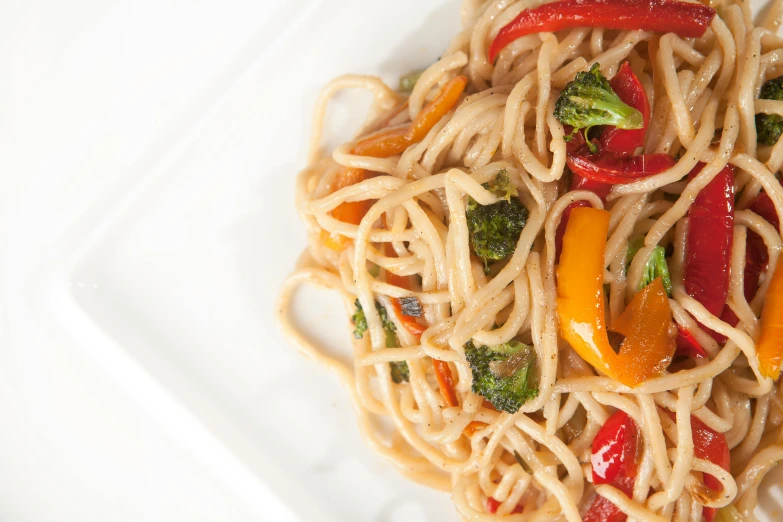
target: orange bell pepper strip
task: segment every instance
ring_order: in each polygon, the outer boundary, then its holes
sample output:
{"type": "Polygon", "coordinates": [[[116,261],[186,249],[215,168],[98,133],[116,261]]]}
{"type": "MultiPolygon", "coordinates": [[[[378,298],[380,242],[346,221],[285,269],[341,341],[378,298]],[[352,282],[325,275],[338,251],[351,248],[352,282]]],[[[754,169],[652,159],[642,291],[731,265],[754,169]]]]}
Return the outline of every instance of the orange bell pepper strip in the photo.
{"type": "MultiPolygon", "coordinates": [[[[421,141],[441,118],[452,109],[465,89],[468,79],[463,76],[458,76],[445,84],[436,98],[424,108],[409,126],[395,128],[373,134],[357,142],[352,149],[352,154],[381,158],[401,154],[410,146],[421,141]]],[[[332,211],[332,216],[341,221],[351,224],[358,225],[371,205],[371,201],[344,202],[332,211]]],[[[366,179],[366,170],[346,167],[342,172],[336,183],[335,190],[358,183],[366,179]]],[[[350,238],[322,231],[321,240],[328,247],[338,252],[344,250],[350,242],[350,238]]],[[[397,109],[390,118],[398,114],[401,109],[397,109]]],[[[407,107],[407,103],[401,107],[407,107]]]]}
{"type": "Polygon", "coordinates": [[[448,407],[454,407],[460,405],[454,388],[452,372],[447,362],[435,359],[433,359],[433,366],[437,380],[439,385],[440,391],[448,407]]]}
{"type": "Polygon", "coordinates": [[[557,273],[557,304],[561,336],[593,367],[610,377],[629,386],[636,386],[649,379],[661,375],[671,362],[675,349],[675,329],[666,292],[659,278],[637,293],[621,316],[614,323],[611,329],[624,337],[619,352],[615,352],[609,340],[605,321],[603,281],[605,249],[610,214],[604,210],[589,208],[574,208],[571,214],[563,240],[563,248],[557,273]]]}
{"type": "MultiPolygon", "coordinates": [[[[331,213],[334,218],[340,221],[354,225],[358,225],[372,204],[372,201],[366,200],[365,201],[345,202],[337,206],[331,213]]],[[[362,181],[368,176],[364,169],[352,168],[345,168],[339,172],[332,192],[336,191],[342,188],[353,185],[362,181]]],[[[343,250],[348,246],[350,239],[344,236],[337,234],[332,234],[322,229],[321,234],[321,240],[324,245],[331,249],[339,252],[343,250]]]]}
{"type": "Polygon", "coordinates": [[[783,268],[779,263],[774,272],[767,292],[761,317],[761,333],[757,345],[757,358],[761,375],[775,379],[779,377],[781,364],[783,360],[783,268]]]}
{"type": "Polygon", "coordinates": [[[382,158],[400,154],[410,146],[421,141],[445,114],[449,112],[458,101],[467,84],[467,77],[459,76],[454,78],[445,84],[436,98],[423,109],[409,126],[390,129],[367,137],[361,140],[354,146],[353,154],[382,158]]]}

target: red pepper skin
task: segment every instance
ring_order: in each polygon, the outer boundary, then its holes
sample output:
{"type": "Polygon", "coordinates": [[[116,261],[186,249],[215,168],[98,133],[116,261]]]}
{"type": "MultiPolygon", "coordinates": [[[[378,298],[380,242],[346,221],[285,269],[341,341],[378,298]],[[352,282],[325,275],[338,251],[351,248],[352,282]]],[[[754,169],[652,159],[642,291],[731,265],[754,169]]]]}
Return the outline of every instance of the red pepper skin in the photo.
{"type": "Polygon", "coordinates": [[[680,326],[678,329],[677,346],[675,356],[681,356],[697,358],[707,358],[708,355],[705,349],[699,343],[691,332],[680,326]]]}
{"type": "Polygon", "coordinates": [[[567,160],[568,166],[574,173],[597,182],[612,184],[621,184],[630,183],[665,171],[674,166],[676,162],[673,157],[666,154],[647,154],[626,158],[622,158],[612,154],[605,154],[591,155],[588,149],[584,148],[578,154],[569,156],[567,160]]]}
{"type": "MultiPolygon", "coordinates": [[[[730,260],[733,238],[734,216],[734,168],[728,165],[705,187],[699,193],[689,211],[689,223],[686,241],[686,259],[683,282],[686,293],[695,299],[714,315],[720,317],[728,296],[730,260]]],[[[688,174],[691,181],[702,169],[704,164],[700,163],[688,174]]]]}
{"type": "MultiPolygon", "coordinates": [[[[767,248],[761,236],[748,229],[746,240],[746,257],[744,277],[744,292],[745,298],[749,302],[754,298],[759,286],[760,275],[767,267],[769,259],[767,248]]],[[[746,207],[763,218],[777,229],[779,229],[779,219],[771,199],[766,193],[761,193],[746,207]]]]}
{"type": "MultiPolygon", "coordinates": [[[[625,412],[617,411],[604,424],[593,441],[591,459],[593,480],[593,484],[610,484],[630,497],[633,493],[634,482],[638,467],[637,458],[639,450],[639,437],[638,428],[633,420],[625,412]]],[[[627,517],[619,508],[603,497],[595,495],[587,510],[582,514],[584,522],[624,522],[627,517]]]]}
{"type": "Polygon", "coordinates": [[[623,156],[633,155],[637,148],[644,146],[645,138],[650,116],[650,105],[645,91],[641,83],[632,70],[628,62],[624,62],[620,67],[617,73],[610,82],[610,86],[623,102],[640,111],[643,116],[644,126],[640,129],[621,129],[614,127],[609,128],[600,136],[600,151],[608,152],[623,156]]]}
{"type": "Polygon", "coordinates": [[[516,39],[529,34],[544,32],[551,32],[580,27],[602,27],[607,29],[628,30],[642,30],[663,33],[673,32],[682,37],[702,37],[716,13],[714,9],[697,3],[689,3],[673,0],[562,0],[523,11],[510,23],[501,29],[489,50],[489,61],[493,64],[499,52],[516,39]]]}
{"type": "MultiPolygon", "coordinates": [[[[730,467],[730,454],[727,442],[724,434],[716,432],[692,414],[691,419],[692,438],[694,446],[694,454],[696,458],[709,461],[728,471],[730,467]]],[[[704,474],[703,479],[704,484],[711,489],[718,492],[722,491],[723,487],[719,480],[712,475],[704,474]]],[[[713,508],[704,508],[703,515],[707,522],[712,522],[717,510],[713,508]]],[[[672,420],[676,420],[676,414],[670,411],[664,410],[672,420]]]]}
{"type": "MultiPolygon", "coordinates": [[[[492,514],[496,514],[499,507],[501,503],[492,497],[489,497],[487,501],[487,509],[488,513],[492,514]]],[[[518,514],[523,512],[523,506],[517,505],[511,512],[511,514],[518,514]]]]}

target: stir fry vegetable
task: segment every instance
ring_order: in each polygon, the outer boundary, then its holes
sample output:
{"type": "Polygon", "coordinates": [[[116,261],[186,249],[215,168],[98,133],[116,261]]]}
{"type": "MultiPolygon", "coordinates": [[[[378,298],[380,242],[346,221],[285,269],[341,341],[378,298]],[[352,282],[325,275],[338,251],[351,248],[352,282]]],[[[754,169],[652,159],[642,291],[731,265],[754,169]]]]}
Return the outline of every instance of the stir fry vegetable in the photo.
{"type": "Polygon", "coordinates": [[[524,403],[538,395],[538,389],[535,352],[530,346],[514,341],[502,345],[477,347],[470,341],[465,348],[465,354],[472,371],[473,378],[472,391],[491,402],[495,408],[514,414],[524,403]]]}
{"type": "MultiPolygon", "coordinates": [[[[660,246],[656,246],[653,250],[646,263],[639,289],[644,288],[656,279],[660,277],[668,295],[671,296],[672,290],[671,280],[667,263],[665,257],[665,249],[660,246]]],[[[644,237],[640,236],[630,240],[628,251],[626,255],[626,266],[630,265],[631,262],[640,249],[644,246],[644,237]]]]}
{"type": "MultiPolygon", "coordinates": [[[[610,484],[631,498],[638,467],[638,458],[640,449],[638,428],[632,419],[623,411],[616,411],[606,422],[599,431],[593,441],[591,454],[592,476],[594,484],[610,484]]],[[[627,518],[625,514],[620,511],[618,507],[604,497],[595,495],[583,515],[584,522],[624,522],[627,518]]]]}
{"type": "MultiPolygon", "coordinates": [[[[717,465],[728,471],[730,467],[730,454],[725,435],[712,429],[695,416],[691,415],[690,420],[695,457],[717,465]]],[[[704,474],[703,479],[704,485],[713,491],[718,492],[722,491],[723,487],[719,480],[712,475],[704,474]]],[[[716,512],[716,508],[704,508],[703,515],[707,522],[712,522],[716,512]]],[[[676,420],[676,414],[667,410],[663,410],[672,420],[676,420]]]]}
{"type": "Polygon", "coordinates": [[[421,76],[424,71],[422,70],[415,70],[417,71],[412,71],[404,75],[400,78],[399,85],[399,89],[400,91],[408,93],[412,92],[421,76]]]}
{"type": "Polygon", "coordinates": [[[675,348],[674,337],[675,327],[672,321],[667,295],[660,278],[637,293],[621,316],[611,326],[612,330],[624,337],[618,353],[613,349],[608,337],[604,314],[604,294],[603,287],[604,257],[610,214],[603,210],[588,208],[577,208],[572,211],[563,240],[563,248],[557,273],[557,303],[561,336],[591,365],[605,374],[629,386],[635,386],[653,377],[661,375],[671,361],[675,348]]]}
{"type": "MultiPolygon", "coordinates": [[[[402,153],[410,146],[422,140],[439,120],[455,106],[467,84],[467,78],[458,76],[444,85],[437,97],[423,109],[409,126],[382,131],[361,140],[353,146],[353,154],[383,158],[402,153]]],[[[332,211],[332,216],[340,221],[355,225],[359,224],[373,202],[369,201],[343,202],[332,211]]],[[[333,191],[358,183],[366,179],[368,172],[362,169],[344,168],[339,175],[333,191]]],[[[322,231],[321,239],[325,246],[336,251],[343,251],[351,241],[343,236],[322,231]]]]}
{"type": "Polygon", "coordinates": [[[672,157],[666,154],[646,154],[624,158],[611,154],[591,155],[585,148],[580,153],[568,156],[567,163],[569,167],[574,173],[597,182],[612,184],[619,184],[630,183],[665,171],[674,166],[676,162],[672,157]]]}
{"type": "MultiPolygon", "coordinates": [[[[728,165],[705,187],[700,191],[689,211],[689,222],[686,240],[686,260],[684,272],[683,283],[686,292],[700,303],[712,314],[719,317],[725,305],[729,290],[729,274],[734,224],[734,168],[728,165]]],[[[692,180],[702,169],[705,164],[698,164],[688,177],[692,180]]]]}
{"type": "Polygon", "coordinates": [[[610,82],[611,88],[622,101],[640,112],[643,119],[643,126],[638,129],[625,129],[618,127],[613,127],[605,130],[601,135],[599,149],[603,152],[611,153],[621,156],[631,155],[640,147],[644,146],[647,129],[650,117],[650,105],[645,91],[639,79],[633,72],[628,62],[623,62],[617,73],[610,82]]]}
{"type": "MultiPolygon", "coordinates": [[[[744,296],[749,303],[755,296],[759,286],[760,275],[767,267],[769,257],[766,245],[760,235],[748,229],[746,239],[746,255],[744,277],[744,296]]],[[[761,193],[753,199],[747,208],[763,218],[777,229],[779,229],[779,219],[771,199],[766,193],[761,193]]]]}
{"type": "Polygon", "coordinates": [[[580,27],[600,27],[608,29],[629,30],[642,30],[663,33],[673,32],[685,38],[702,37],[716,13],[714,9],[698,3],[689,3],[673,0],[560,0],[522,11],[513,21],[501,29],[489,50],[489,62],[493,62],[502,49],[515,40],[530,33],[551,32],[580,27]]]}
{"type": "Polygon", "coordinates": [[[764,376],[777,379],[780,374],[780,367],[783,360],[783,269],[777,267],[772,275],[772,279],[766,295],[766,299],[761,318],[761,334],[757,344],[757,355],[760,373],[764,376]]]}
{"type": "Polygon", "coordinates": [[[581,72],[577,74],[575,79],[566,85],[555,103],[554,116],[562,123],[573,128],[571,135],[565,138],[571,140],[575,134],[583,129],[587,144],[593,153],[597,152],[596,146],[586,137],[592,127],[603,125],[610,125],[620,129],[642,129],[644,125],[644,119],[642,113],[623,102],[613,90],[608,81],[600,72],[600,66],[597,62],[588,72],[581,72]]]}
{"type": "Polygon", "coordinates": [[[508,181],[507,176],[503,179],[504,171],[501,171],[495,181],[485,186],[494,192],[502,192],[505,199],[486,206],[479,204],[470,197],[466,209],[466,215],[471,249],[484,263],[487,270],[490,261],[496,261],[505,259],[514,253],[520,235],[527,221],[528,211],[516,197],[511,196],[517,191],[508,181]]]}
{"type": "MultiPolygon", "coordinates": [[[[770,146],[775,145],[783,132],[783,117],[775,114],[767,114],[761,113],[756,115],[755,119],[758,143],[770,146]]],[[[779,76],[764,83],[760,91],[759,98],[771,100],[783,101],[783,76],[779,76]]]]}

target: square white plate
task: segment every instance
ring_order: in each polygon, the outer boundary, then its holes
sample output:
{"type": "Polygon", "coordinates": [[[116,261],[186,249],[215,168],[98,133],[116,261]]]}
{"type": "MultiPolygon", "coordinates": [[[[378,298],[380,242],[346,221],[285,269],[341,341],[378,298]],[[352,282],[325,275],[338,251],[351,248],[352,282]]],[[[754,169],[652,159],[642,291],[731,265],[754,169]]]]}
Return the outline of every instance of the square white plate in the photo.
{"type": "MultiPolygon", "coordinates": [[[[293,208],[294,175],[304,166],[312,105],[319,90],[327,80],[347,72],[378,74],[391,83],[403,73],[433,62],[459,27],[459,0],[372,2],[300,0],[289,3],[278,21],[282,28],[259,47],[259,56],[198,123],[121,197],[107,200],[106,211],[89,217],[87,241],[73,243],[64,274],[72,284],[64,299],[74,301],[96,325],[178,398],[212,432],[304,520],[456,520],[448,496],[411,484],[361,443],[347,395],[334,378],[301,357],[280,335],[274,320],[274,302],[282,279],[290,272],[304,245],[304,232],[293,208]]],[[[322,292],[304,292],[296,305],[313,333],[347,343],[348,323],[336,298],[322,292]]],[[[330,121],[336,135],[348,137],[362,99],[331,111],[330,121]]],[[[57,318],[68,329],[71,315],[57,318]]]]}

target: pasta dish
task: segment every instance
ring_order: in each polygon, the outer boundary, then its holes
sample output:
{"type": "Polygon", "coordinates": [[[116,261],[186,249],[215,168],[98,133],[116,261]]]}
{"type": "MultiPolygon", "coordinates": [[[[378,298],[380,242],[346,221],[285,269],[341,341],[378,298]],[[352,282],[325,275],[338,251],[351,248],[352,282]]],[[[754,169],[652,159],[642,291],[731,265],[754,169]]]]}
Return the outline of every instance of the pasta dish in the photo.
{"type": "Polygon", "coordinates": [[[755,20],[747,2],[707,4],[676,0],[464,0],[462,27],[436,62],[390,86],[374,76],[347,75],[328,83],[317,101],[308,164],[296,180],[296,206],[308,232],[309,247],[283,286],[278,309],[283,330],[314,360],[335,371],[350,391],[366,442],[413,481],[448,492],[461,519],[480,521],[755,521],[758,485],[783,456],[783,398],[779,377],[783,353],[783,270],[776,269],[781,249],[783,135],[783,39],[777,35],[783,1],[777,0],[755,20]],[[290,298],[301,284],[314,284],[340,292],[353,333],[350,366],[331,356],[300,332],[290,318],[290,298]],[[330,152],[321,147],[327,105],[339,91],[358,88],[371,92],[373,103],[356,138],[330,152]]]}

